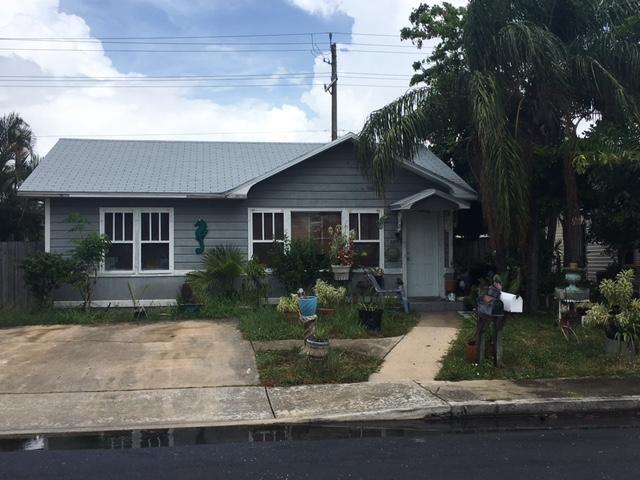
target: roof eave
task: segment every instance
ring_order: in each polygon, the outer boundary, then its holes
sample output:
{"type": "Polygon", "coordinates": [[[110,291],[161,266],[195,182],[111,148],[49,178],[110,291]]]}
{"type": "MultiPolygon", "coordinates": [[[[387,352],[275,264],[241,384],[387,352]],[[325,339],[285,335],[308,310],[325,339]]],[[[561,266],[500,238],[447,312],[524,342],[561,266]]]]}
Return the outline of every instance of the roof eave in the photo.
{"type": "Polygon", "coordinates": [[[18,196],[36,198],[164,198],[185,199],[192,198],[215,199],[223,199],[228,198],[225,194],[219,193],[205,193],[201,194],[195,193],[165,192],[70,192],[48,191],[32,191],[18,190],[18,196]]]}

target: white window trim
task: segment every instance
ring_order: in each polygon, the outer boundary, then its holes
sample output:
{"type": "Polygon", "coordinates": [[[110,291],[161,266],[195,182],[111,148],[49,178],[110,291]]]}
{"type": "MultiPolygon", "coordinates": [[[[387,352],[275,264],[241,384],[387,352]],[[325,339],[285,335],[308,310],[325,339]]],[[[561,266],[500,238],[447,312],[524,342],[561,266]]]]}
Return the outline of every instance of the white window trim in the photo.
{"type": "MultiPolygon", "coordinates": [[[[101,265],[100,276],[112,276],[116,277],[129,276],[147,276],[170,275],[174,275],[174,212],[173,208],[145,207],[99,207],[100,225],[100,233],[105,234],[104,213],[133,213],[133,270],[104,270],[104,265],[101,265]],[[141,265],[141,247],[142,243],[141,236],[141,213],[169,213],[169,270],[142,270],[141,265]]],[[[165,241],[155,241],[149,242],[145,241],[144,243],[168,243],[165,241]]]]}
{"type": "MultiPolygon", "coordinates": [[[[268,241],[253,240],[253,213],[283,213],[284,221],[284,231],[285,237],[291,239],[291,212],[341,212],[341,222],[343,230],[347,230],[349,226],[349,214],[356,213],[377,213],[379,219],[383,217],[384,213],[384,209],[380,208],[353,208],[349,209],[333,208],[324,208],[320,207],[310,208],[254,208],[248,208],[248,258],[252,258],[253,254],[253,242],[264,243],[268,241]]],[[[384,269],[384,241],[385,233],[383,227],[380,232],[379,245],[379,266],[384,269]]],[[[364,240],[361,242],[367,242],[372,243],[377,240],[364,240]]],[[[359,272],[364,271],[361,269],[354,269],[355,272],[359,272]]]]}

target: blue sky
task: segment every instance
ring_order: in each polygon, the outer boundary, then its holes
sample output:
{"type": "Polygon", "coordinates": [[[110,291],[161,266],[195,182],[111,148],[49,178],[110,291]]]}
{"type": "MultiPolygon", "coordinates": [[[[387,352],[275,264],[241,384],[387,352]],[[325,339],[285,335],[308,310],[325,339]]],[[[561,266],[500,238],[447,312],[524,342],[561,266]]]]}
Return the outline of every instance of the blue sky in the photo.
{"type": "MultiPolygon", "coordinates": [[[[0,80],[0,112],[18,111],[31,125],[38,140],[38,153],[45,154],[60,137],[274,141],[328,141],[330,128],[330,97],[322,87],[330,78],[324,54],[311,52],[310,37],[249,37],[179,40],[197,42],[308,42],[301,46],[275,46],[267,48],[303,48],[303,52],[160,53],[116,52],[112,49],[181,49],[171,45],[124,45],[107,43],[109,37],[148,37],[190,37],[224,35],[249,35],[330,31],[347,33],[337,37],[339,82],[338,95],[338,131],[359,131],[368,114],[406,92],[413,61],[422,59],[426,53],[399,41],[399,30],[408,24],[408,17],[420,0],[176,0],[1,0],[0,31],[12,40],[1,41],[0,68],[4,75],[24,75],[41,80],[13,81],[14,86],[0,80]],[[223,84],[226,88],[202,88],[162,82],[150,77],[168,75],[240,75],[240,80],[207,80],[208,84],[223,84]],[[268,88],[229,87],[246,82],[247,74],[286,74],[306,72],[310,75],[302,79],[265,78],[253,83],[268,84],[268,88]],[[361,75],[375,72],[377,78],[349,78],[347,71],[361,75]],[[380,47],[348,46],[349,42],[384,44],[380,47]],[[388,37],[358,36],[363,33],[392,35],[388,37]],[[72,37],[75,42],[61,41],[72,37]]],[[[188,49],[260,50],[260,46],[210,46],[184,46],[188,49]]],[[[328,46],[327,36],[315,39],[325,51],[328,46]]],[[[467,0],[452,0],[457,4],[465,4],[467,0]]]]}

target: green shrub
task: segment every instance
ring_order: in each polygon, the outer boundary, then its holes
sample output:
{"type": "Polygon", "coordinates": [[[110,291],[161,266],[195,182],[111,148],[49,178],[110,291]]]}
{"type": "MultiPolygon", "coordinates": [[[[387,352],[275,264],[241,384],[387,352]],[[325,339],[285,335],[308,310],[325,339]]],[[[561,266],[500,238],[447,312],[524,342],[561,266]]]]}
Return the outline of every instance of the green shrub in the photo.
{"type": "Polygon", "coordinates": [[[256,304],[260,304],[262,300],[267,298],[270,289],[265,265],[261,263],[256,257],[252,257],[245,265],[245,276],[243,284],[243,289],[247,297],[254,300],[256,304]]]}
{"type": "Polygon", "coordinates": [[[71,262],[63,257],[62,255],[44,252],[23,258],[21,266],[24,272],[24,280],[26,284],[32,292],[41,306],[51,306],[53,302],[53,291],[57,289],[65,283],[69,276],[71,269],[71,262]]]}
{"type": "Polygon", "coordinates": [[[220,291],[228,298],[233,297],[235,293],[235,281],[240,277],[244,270],[244,263],[243,254],[237,246],[231,245],[218,245],[208,250],[204,256],[203,261],[204,270],[192,272],[187,275],[187,281],[201,298],[205,298],[209,296],[220,296],[216,294],[220,291]]]}
{"type": "Polygon", "coordinates": [[[321,270],[328,270],[329,266],[328,260],[321,250],[317,242],[310,240],[291,240],[285,239],[285,242],[274,242],[273,246],[272,265],[272,270],[274,275],[288,292],[296,292],[300,287],[309,292],[321,270]]]}
{"type": "Polygon", "coordinates": [[[298,296],[296,294],[292,294],[289,296],[284,296],[280,297],[276,310],[280,313],[284,314],[287,313],[297,313],[301,310],[299,310],[298,296]]]}

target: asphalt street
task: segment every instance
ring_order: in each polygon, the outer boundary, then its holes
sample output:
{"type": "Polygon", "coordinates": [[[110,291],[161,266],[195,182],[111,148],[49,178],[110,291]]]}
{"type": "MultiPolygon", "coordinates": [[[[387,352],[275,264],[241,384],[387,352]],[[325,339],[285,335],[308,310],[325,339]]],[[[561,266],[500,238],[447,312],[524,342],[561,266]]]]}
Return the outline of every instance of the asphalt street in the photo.
{"type": "Polygon", "coordinates": [[[213,479],[217,478],[256,479],[474,479],[611,479],[620,480],[640,478],[640,428],[588,429],[517,431],[482,433],[425,433],[412,438],[402,437],[218,444],[177,447],[112,450],[49,450],[0,453],[0,478],[5,479],[213,479]]]}

